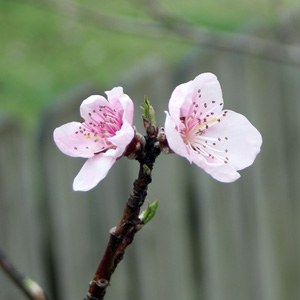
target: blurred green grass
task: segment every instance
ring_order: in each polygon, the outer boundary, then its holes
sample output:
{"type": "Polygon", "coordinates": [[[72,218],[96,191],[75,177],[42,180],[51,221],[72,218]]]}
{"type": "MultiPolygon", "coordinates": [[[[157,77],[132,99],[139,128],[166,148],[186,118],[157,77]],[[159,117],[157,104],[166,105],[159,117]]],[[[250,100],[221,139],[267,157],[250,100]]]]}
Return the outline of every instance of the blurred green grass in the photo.
{"type": "MultiPolygon", "coordinates": [[[[5,1],[1,0],[0,5],[0,114],[9,114],[15,116],[27,127],[32,127],[40,117],[46,106],[60,95],[83,82],[92,81],[100,85],[99,94],[104,89],[110,89],[113,83],[135,65],[149,56],[157,56],[170,65],[175,64],[193,45],[185,42],[175,41],[167,38],[161,39],[132,35],[108,30],[84,21],[69,17],[34,1],[5,1]]],[[[297,4],[296,0],[276,2],[259,0],[247,1],[230,0],[204,1],[190,0],[186,1],[176,0],[165,0],[159,2],[163,8],[175,16],[188,21],[192,24],[224,31],[235,31],[244,25],[254,21],[262,22],[267,26],[273,26],[276,22],[279,11],[283,8],[290,8],[297,4]]],[[[141,19],[153,19],[143,1],[134,0],[130,1],[78,0],[73,2],[102,12],[141,19]]]]}

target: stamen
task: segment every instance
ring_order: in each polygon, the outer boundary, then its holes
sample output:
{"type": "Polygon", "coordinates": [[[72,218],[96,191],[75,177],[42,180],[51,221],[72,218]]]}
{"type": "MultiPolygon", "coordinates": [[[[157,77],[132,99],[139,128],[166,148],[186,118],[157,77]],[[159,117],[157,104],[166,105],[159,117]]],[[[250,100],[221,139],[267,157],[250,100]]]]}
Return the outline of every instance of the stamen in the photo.
{"type": "Polygon", "coordinates": [[[194,128],[195,130],[200,129],[204,127],[208,126],[208,124],[210,124],[218,120],[217,119],[215,116],[214,118],[209,121],[208,122],[206,118],[203,119],[204,121],[205,122],[194,128]]]}
{"type": "MultiPolygon", "coordinates": [[[[215,105],[216,101],[209,101],[208,103],[204,103],[199,107],[198,103],[194,102],[189,111],[186,117],[181,117],[180,120],[183,125],[183,129],[180,129],[180,134],[185,143],[190,150],[204,156],[205,157],[218,162],[219,163],[228,163],[229,157],[224,153],[228,153],[228,149],[224,149],[221,143],[226,143],[229,137],[210,137],[205,134],[207,130],[217,122],[221,122],[221,119],[216,117],[211,117],[215,115],[215,105]],[[208,109],[203,113],[203,106],[208,109]],[[205,117],[201,117],[202,113],[205,117]]],[[[226,115],[228,111],[223,111],[222,114],[226,115]]],[[[216,104],[223,105],[223,103],[218,103],[216,104]]]]}
{"type": "MultiPolygon", "coordinates": [[[[93,148],[97,154],[112,148],[115,147],[112,143],[107,139],[115,135],[117,131],[121,129],[122,123],[122,114],[114,109],[113,109],[108,106],[100,106],[93,110],[88,113],[88,122],[84,121],[86,120],[81,121],[81,125],[75,133],[76,134],[82,134],[85,138],[90,139],[91,144],[87,144],[84,149],[88,149],[93,148]]],[[[78,150],[77,147],[74,147],[75,150],[78,150]]]]}

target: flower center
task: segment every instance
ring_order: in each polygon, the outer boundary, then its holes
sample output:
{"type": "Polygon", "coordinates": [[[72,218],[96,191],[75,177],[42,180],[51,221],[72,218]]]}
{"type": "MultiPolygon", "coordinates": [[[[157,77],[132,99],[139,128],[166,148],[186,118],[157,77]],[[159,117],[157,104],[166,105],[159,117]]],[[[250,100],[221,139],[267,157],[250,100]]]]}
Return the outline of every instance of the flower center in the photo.
{"type": "Polygon", "coordinates": [[[92,112],[88,113],[88,119],[82,121],[78,131],[75,132],[75,134],[82,134],[85,138],[90,139],[95,143],[97,143],[97,151],[94,153],[97,154],[111,148],[116,148],[108,139],[109,138],[115,136],[117,131],[121,130],[122,122],[122,118],[121,113],[110,107],[106,105],[104,106],[99,106],[97,110],[93,110],[92,112]]]}
{"type": "MultiPolygon", "coordinates": [[[[212,117],[214,113],[207,114],[202,119],[202,113],[198,111],[198,106],[194,103],[195,108],[189,116],[188,118],[183,117],[180,119],[182,124],[180,129],[180,133],[182,138],[188,149],[194,152],[203,156],[210,162],[218,163],[221,162],[228,163],[229,159],[227,145],[228,137],[212,137],[208,136],[209,128],[216,124],[216,122],[222,122],[218,117],[212,117]]],[[[227,112],[224,112],[226,116],[227,112]]]]}

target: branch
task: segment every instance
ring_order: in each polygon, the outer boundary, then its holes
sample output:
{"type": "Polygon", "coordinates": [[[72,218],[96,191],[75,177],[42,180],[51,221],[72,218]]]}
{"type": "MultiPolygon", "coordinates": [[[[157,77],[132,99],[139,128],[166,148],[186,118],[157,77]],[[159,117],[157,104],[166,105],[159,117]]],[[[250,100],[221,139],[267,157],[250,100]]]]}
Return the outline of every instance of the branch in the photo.
{"type": "Polygon", "coordinates": [[[7,274],[12,280],[22,291],[29,299],[34,300],[46,300],[48,299],[45,292],[44,291],[37,283],[28,277],[21,275],[7,258],[1,250],[0,251],[0,265],[7,274]]]}
{"type": "Polygon", "coordinates": [[[93,281],[91,281],[89,291],[86,299],[91,300],[100,300],[104,299],[107,287],[110,283],[110,279],[118,264],[122,259],[126,248],[133,240],[135,234],[140,229],[141,221],[139,218],[140,209],[144,202],[147,195],[147,189],[152,180],[151,173],[156,158],[160,153],[160,147],[155,146],[157,131],[152,137],[149,133],[145,138],[146,141],[144,150],[137,159],[140,164],[139,174],[133,185],[133,190],[127,201],[122,217],[117,227],[112,229],[110,232],[110,238],[103,257],[94,276],[93,281]]]}
{"type": "Polygon", "coordinates": [[[155,0],[133,0],[135,3],[135,5],[140,5],[142,9],[147,11],[150,16],[154,19],[165,25],[167,27],[171,24],[177,23],[180,24],[187,24],[187,22],[183,19],[169,12],[165,7],[161,1],[155,0]]]}
{"type": "Polygon", "coordinates": [[[107,29],[130,34],[133,34],[145,37],[155,38],[184,41],[189,43],[202,45],[224,50],[261,57],[270,60],[294,64],[300,64],[300,48],[297,46],[287,45],[283,45],[277,42],[268,40],[261,38],[235,33],[218,32],[200,27],[189,25],[185,23],[181,23],[174,18],[175,21],[165,22],[164,18],[161,22],[148,20],[147,21],[107,14],[89,8],[66,0],[57,2],[49,0],[38,1],[36,0],[26,0],[32,3],[45,7],[50,8],[63,15],[69,17],[107,29]]]}

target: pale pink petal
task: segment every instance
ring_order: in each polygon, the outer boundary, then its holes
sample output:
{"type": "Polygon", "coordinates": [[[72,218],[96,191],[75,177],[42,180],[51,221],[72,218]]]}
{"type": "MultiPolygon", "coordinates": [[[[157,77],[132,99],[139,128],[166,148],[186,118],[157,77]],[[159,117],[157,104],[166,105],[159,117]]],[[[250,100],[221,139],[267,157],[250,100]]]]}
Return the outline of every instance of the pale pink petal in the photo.
{"type": "Polygon", "coordinates": [[[228,164],[232,165],[236,170],[240,170],[252,164],[260,150],[262,142],[262,138],[261,135],[255,127],[251,124],[247,118],[240,114],[230,110],[226,111],[219,116],[220,122],[217,122],[206,131],[204,137],[217,138],[221,140],[215,141],[215,147],[223,157],[228,157],[228,164]],[[223,150],[227,149],[226,154],[223,150]]]}
{"type": "Polygon", "coordinates": [[[96,121],[94,119],[91,119],[91,114],[93,114],[92,118],[96,118],[97,123],[102,119],[94,113],[92,112],[98,112],[100,108],[98,107],[101,106],[108,106],[110,105],[108,101],[102,96],[98,95],[92,95],[83,101],[80,107],[80,112],[81,116],[87,123],[96,121]]]}
{"type": "Polygon", "coordinates": [[[174,151],[175,153],[184,157],[190,161],[192,163],[189,153],[185,144],[177,129],[168,112],[166,112],[165,111],[166,115],[165,128],[164,126],[166,136],[167,138],[170,149],[174,151]]]}
{"type": "Polygon", "coordinates": [[[123,121],[124,120],[126,120],[131,126],[133,125],[134,109],[134,105],[132,101],[129,97],[128,95],[124,94],[123,95],[120,99],[121,102],[124,109],[123,121]]]}
{"type": "Polygon", "coordinates": [[[107,156],[103,153],[98,154],[93,157],[88,159],[83,166],[78,174],[75,178],[73,183],[73,187],[74,191],[87,191],[93,188],[104,178],[105,178],[110,169],[115,162],[117,158],[107,156]]]}
{"type": "Polygon", "coordinates": [[[223,100],[221,87],[217,78],[214,74],[210,73],[204,73],[197,76],[193,81],[193,102],[196,102],[199,106],[199,110],[203,117],[209,118],[221,112],[223,107],[223,100]]]}
{"type": "Polygon", "coordinates": [[[91,157],[96,153],[102,150],[103,146],[101,143],[95,143],[93,138],[87,138],[83,133],[83,127],[82,123],[76,122],[70,122],[59,127],[55,129],[53,134],[54,140],[57,146],[63,153],[73,157],[82,157],[87,158],[91,157]]]}
{"type": "Polygon", "coordinates": [[[115,109],[120,112],[121,115],[123,115],[124,111],[124,109],[120,100],[120,98],[124,95],[122,87],[114,87],[113,89],[109,91],[105,91],[105,93],[107,96],[108,101],[111,103],[114,108],[115,109]]]}
{"type": "Polygon", "coordinates": [[[200,114],[201,111],[201,117],[212,118],[214,114],[218,114],[222,109],[223,105],[223,101],[221,88],[216,76],[211,73],[203,73],[198,76],[192,81],[187,82],[180,85],[176,87],[171,96],[169,104],[169,110],[170,114],[175,122],[175,120],[180,120],[181,117],[189,117],[191,113],[195,110],[193,103],[197,105],[200,114]]]}
{"type": "Polygon", "coordinates": [[[122,111],[122,113],[124,112],[123,116],[123,120],[125,120],[131,125],[133,124],[134,108],[133,102],[132,101],[128,95],[123,92],[123,88],[121,87],[116,87],[111,90],[105,92],[107,95],[109,103],[110,102],[111,102],[115,109],[122,111]]]}
{"type": "Polygon", "coordinates": [[[116,132],[116,135],[107,139],[110,142],[117,147],[117,148],[114,155],[118,157],[119,156],[121,156],[124,152],[127,146],[132,140],[134,136],[134,130],[132,126],[126,121],[124,121],[124,122],[121,129],[120,130],[116,132]]]}
{"type": "Polygon", "coordinates": [[[220,163],[221,164],[212,163],[208,163],[204,160],[198,161],[200,160],[198,160],[194,161],[195,164],[202,168],[215,179],[221,182],[228,183],[232,182],[240,178],[240,174],[236,171],[234,167],[228,164],[220,163]]]}
{"type": "Polygon", "coordinates": [[[169,112],[174,122],[180,122],[180,117],[188,115],[190,107],[192,104],[193,90],[192,81],[189,81],[189,82],[181,84],[175,88],[171,96],[169,103],[169,112]]]}
{"type": "Polygon", "coordinates": [[[123,107],[120,102],[120,98],[124,95],[123,88],[119,86],[118,87],[114,87],[114,88],[108,91],[105,91],[105,93],[107,96],[108,101],[113,105],[115,109],[122,109],[123,107]]]}

